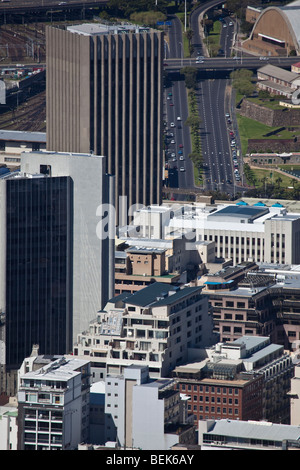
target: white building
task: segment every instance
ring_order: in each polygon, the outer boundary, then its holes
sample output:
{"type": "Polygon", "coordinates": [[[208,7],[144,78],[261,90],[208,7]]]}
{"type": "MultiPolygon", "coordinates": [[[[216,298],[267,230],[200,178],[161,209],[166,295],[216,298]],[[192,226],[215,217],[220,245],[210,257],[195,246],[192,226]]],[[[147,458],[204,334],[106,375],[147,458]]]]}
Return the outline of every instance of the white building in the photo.
{"type": "MultiPolygon", "coordinates": [[[[300,363],[298,362],[295,366],[295,370],[294,368],[295,373],[294,377],[291,379],[291,389],[289,393],[290,400],[290,404],[291,424],[296,426],[300,426],[300,363]]],[[[295,360],[299,361],[299,360],[298,356],[295,360]]],[[[298,351],[296,351],[296,354],[298,354],[298,351]]]]}
{"type": "Polygon", "coordinates": [[[151,378],[168,377],[175,366],[197,357],[200,349],[215,343],[213,332],[212,318],[208,305],[208,298],[202,294],[202,287],[187,287],[179,288],[159,282],[155,282],[133,294],[124,293],[110,300],[103,311],[99,311],[96,319],[90,323],[90,329],[77,336],[78,340],[73,349],[74,355],[85,358],[89,357],[91,361],[91,369],[94,382],[104,379],[106,374],[122,374],[125,367],[132,365],[148,365],[151,378]]]}
{"type": "MultiPolygon", "coordinates": [[[[286,208],[276,203],[269,206],[259,202],[251,206],[241,201],[235,204],[219,204],[215,206],[202,204],[184,205],[165,205],[163,213],[160,206],[151,206],[143,208],[135,213],[133,224],[134,230],[125,229],[120,232],[124,235],[136,237],[138,232],[142,236],[151,234],[155,237],[169,238],[180,233],[185,234],[194,232],[197,241],[215,241],[215,254],[216,258],[232,259],[234,265],[247,261],[294,264],[300,263],[300,213],[289,213],[286,208]]],[[[190,249],[187,243],[186,249],[190,249]]]]}
{"type": "Polygon", "coordinates": [[[68,359],[64,357],[48,364],[36,371],[29,372],[20,377],[20,385],[18,393],[19,431],[19,440],[18,449],[23,450],[75,450],[80,442],[86,442],[88,438],[89,420],[90,362],[74,358],[68,359]]]}
{"type": "Polygon", "coordinates": [[[7,450],[17,450],[18,440],[18,411],[17,406],[14,406],[8,403],[8,404],[4,406],[0,406],[0,451],[7,450]]]}
{"type": "Polygon", "coordinates": [[[144,450],[166,450],[179,443],[195,443],[195,436],[192,422],[188,423],[183,411],[184,403],[182,403],[180,393],[175,390],[175,383],[174,379],[161,378],[157,380],[150,380],[147,366],[131,366],[124,369],[124,375],[110,375],[106,377],[106,397],[105,402],[106,424],[106,441],[116,441],[121,448],[138,448],[144,450]]]}
{"type": "Polygon", "coordinates": [[[202,450],[287,450],[293,448],[299,450],[300,444],[300,427],[283,424],[275,424],[271,422],[259,421],[244,421],[224,419],[216,420],[199,421],[199,427],[198,442],[202,450]]]}

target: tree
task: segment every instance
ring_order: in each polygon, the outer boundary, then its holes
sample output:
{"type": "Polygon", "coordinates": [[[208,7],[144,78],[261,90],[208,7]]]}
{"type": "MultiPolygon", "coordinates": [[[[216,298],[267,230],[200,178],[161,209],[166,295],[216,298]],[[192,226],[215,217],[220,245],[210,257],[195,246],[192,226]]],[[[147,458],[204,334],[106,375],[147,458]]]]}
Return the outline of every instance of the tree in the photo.
{"type": "Polygon", "coordinates": [[[245,79],[238,79],[233,81],[232,86],[241,94],[247,96],[251,96],[253,93],[255,89],[255,85],[250,81],[245,79]]]}
{"type": "Polygon", "coordinates": [[[251,70],[245,69],[238,69],[232,72],[231,71],[230,77],[232,80],[239,79],[248,79],[250,82],[253,76],[253,72],[251,70]]]}
{"type": "Polygon", "coordinates": [[[195,89],[197,85],[197,75],[198,71],[197,68],[188,66],[181,69],[180,72],[182,74],[185,76],[185,83],[187,88],[193,88],[195,89]]]}
{"type": "Polygon", "coordinates": [[[188,39],[189,47],[189,52],[191,53],[193,48],[192,47],[192,43],[191,45],[192,38],[194,34],[194,31],[191,29],[187,29],[185,33],[184,33],[187,39],[188,39]]]}
{"type": "Polygon", "coordinates": [[[191,115],[187,118],[187,119],[185,123],[188,127],[189,125],[194,130],[198,129],[201,123],[201,120],[199,116],[191,115]]]}

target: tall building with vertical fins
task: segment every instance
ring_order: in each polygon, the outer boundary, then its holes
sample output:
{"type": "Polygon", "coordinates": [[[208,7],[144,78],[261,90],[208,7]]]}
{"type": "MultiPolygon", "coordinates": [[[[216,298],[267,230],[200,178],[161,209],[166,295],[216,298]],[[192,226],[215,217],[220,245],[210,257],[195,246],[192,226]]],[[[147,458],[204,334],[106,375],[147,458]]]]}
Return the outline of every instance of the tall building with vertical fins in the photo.
{"type": "Polygon", "coordinates": [[[115,176],[115,193],[116,207],[118,212],[119,196],[127,196],[127,207],[137,204],[157,204],[161,203],[162,159],[162,102],[163,32],[134,25],[124,25],[82,24],[62,29],[55,27],[48,27],[46,32],[47,48],[47,151],[89,152],[107,156],[107,172],[115,176]]]}

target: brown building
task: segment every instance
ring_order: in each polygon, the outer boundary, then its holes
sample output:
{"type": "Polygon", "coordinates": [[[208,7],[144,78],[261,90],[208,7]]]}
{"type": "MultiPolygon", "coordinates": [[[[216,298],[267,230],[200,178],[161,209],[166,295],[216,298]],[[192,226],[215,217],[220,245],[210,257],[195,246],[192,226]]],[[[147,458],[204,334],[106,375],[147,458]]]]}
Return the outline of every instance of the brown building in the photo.
{"type": "MultiPolygon", "coordinates": [[[[255,23],[249,39],[243,42],[243,48],[250,51],[261,55],[280,56],[288,56],[293,50],[298,56],[300,51],[299,42],[300,8],[299,0],[281,7],[277,7],[273,6],[265,8],[258,16],[255,23]]],[[[256,12],[252,11],[252,17],[249,10],[248,17],[255,20],[256,12]]]]}
{"type": "Polygon", "coordinates": [[[220,365],[214,371],[213,376],[209,377],[203,377],[203,372],[192,364],[189,366],[178,366],[174,371],[174,375],[178,380],[177,386],[181,393],[185,394],[190,397],[188,404],[188,410],[189,414],[194,414],[195,418],[195,425],[199,420],[212,419],[220,419],[259,420],[263,418],[263,376],[258,374],[236,374],[236,366],[228,363],[220,365]],[[234,373],[236,378],[223,379],[224,375],[234,373]]]}
{"type": "Polygon", "coordinates": [[[127,223],[127,209],[135,204],[161,204],[162,164],[162,83],[163,33],[149,28],[135,25],[121,25],[83,24],[62,29],[57,27],[48,27],[46,31],[47,51],[47,86],[46,90],[47,110],[47,150],[80,153],[91,153],[107,156],[107,172],[115,176],[115,198],[118,217],[119,215],[119,196],[127,197],[127,205],[122,212],[124,223],[127,223]]]}
{"type": "Polygon", "coordinates": [[[197,419],[246,419],[258,420],[262,419],[274,422],[289,423],[290,415],[290,407],[288,395],[291,385],[294,367],[290,354],[285,351],[283,346],[271,342],[269,336],[243,336],[236,341],[225,343],[218,343],[202,352],[203,361],[196,363],[196,362],[176,367],[173,375],[177,377],[179,390],[190,398],[188,406],[190,413],[194,414],[197,419]]]}
{"type": "Polygon", "coordinates": [[[160,282],[164,282],[168,284],[177,284],[180,280],[180,273],[169,273],[166,269],[166,262],[165,258],[166,250],[151,248],[130,247],[125,251],[117,251],[115,255],[115,296],[124,292],[133,293],[156,281],[160,282]]]}
{"type": "Polygon", "coordinates": [[[275,339],[276,321],[276,316],[273,312],[273,307],[268,286],[274,283],[273,279],[269,277],[256,279],[254,276],[250,276],[242,281],[233,289],[216,289],[214,283],[206,285],[206,291],[209,296],[209,300],[213,310],[214,326],[215,332],[219,333],[220,341],[232,341],[244,335],[265,335],[275,339]]]}

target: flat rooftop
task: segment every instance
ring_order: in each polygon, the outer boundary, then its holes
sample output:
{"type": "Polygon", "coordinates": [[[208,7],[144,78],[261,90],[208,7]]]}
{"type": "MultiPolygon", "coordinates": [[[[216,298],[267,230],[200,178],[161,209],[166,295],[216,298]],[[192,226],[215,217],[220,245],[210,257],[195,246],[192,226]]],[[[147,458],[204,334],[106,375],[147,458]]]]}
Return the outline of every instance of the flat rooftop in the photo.
{"type": "Polygon", "coordinates": [[[300,440],[300,427],[296,426],[281,424],[275,424],[270,422],[254,421],[244,421],[224,419],[216,420],[212,429],[204,434],[226,436],[237,436],[241,438],[270,440],[274,441],[291,440],[300,440]]]}
{"type": "Polygon", "coordinates": [[[208,215],[207,220],[215,219],[220,220],[223,218],[223,220],[228,221],[232,219],[236,220],[246,220],[248,223],[264,215],[269,213],[269,209],[266,207],[257,207],[245,205],[230,205],[219,210],[208,215]]]}
{"type": "Polygon", "coordinates": [[[101,35],[114,34],[122,34],[130,32],[136,33],[149,32],[151,28],[136,25],[132,24],[105,24],[85,23],[87,24],[76,25],[67,27],[68,31],[82,35],[89,36],[101,35]]]}
{"type": "Polygon", "coordinates": [[[50,363],[39,369],[34,371],[31,371],[23,375],[22,378],[38,379],[43,380],[46,376],[48,380],[68,380],[73,377],[74,377],[80,373],[77,369],[87,364],[89,361],[75,358],[69,359],[62,357],[62,358],[50,363]]]}
{"type": "Polygon", "coordinates": [[[31,142],[46,143],[46,133],[40,132],[28,132],[24,131],[6,130],[0,130],[0,140],[10,141],[15,142],[31,142]]]}

